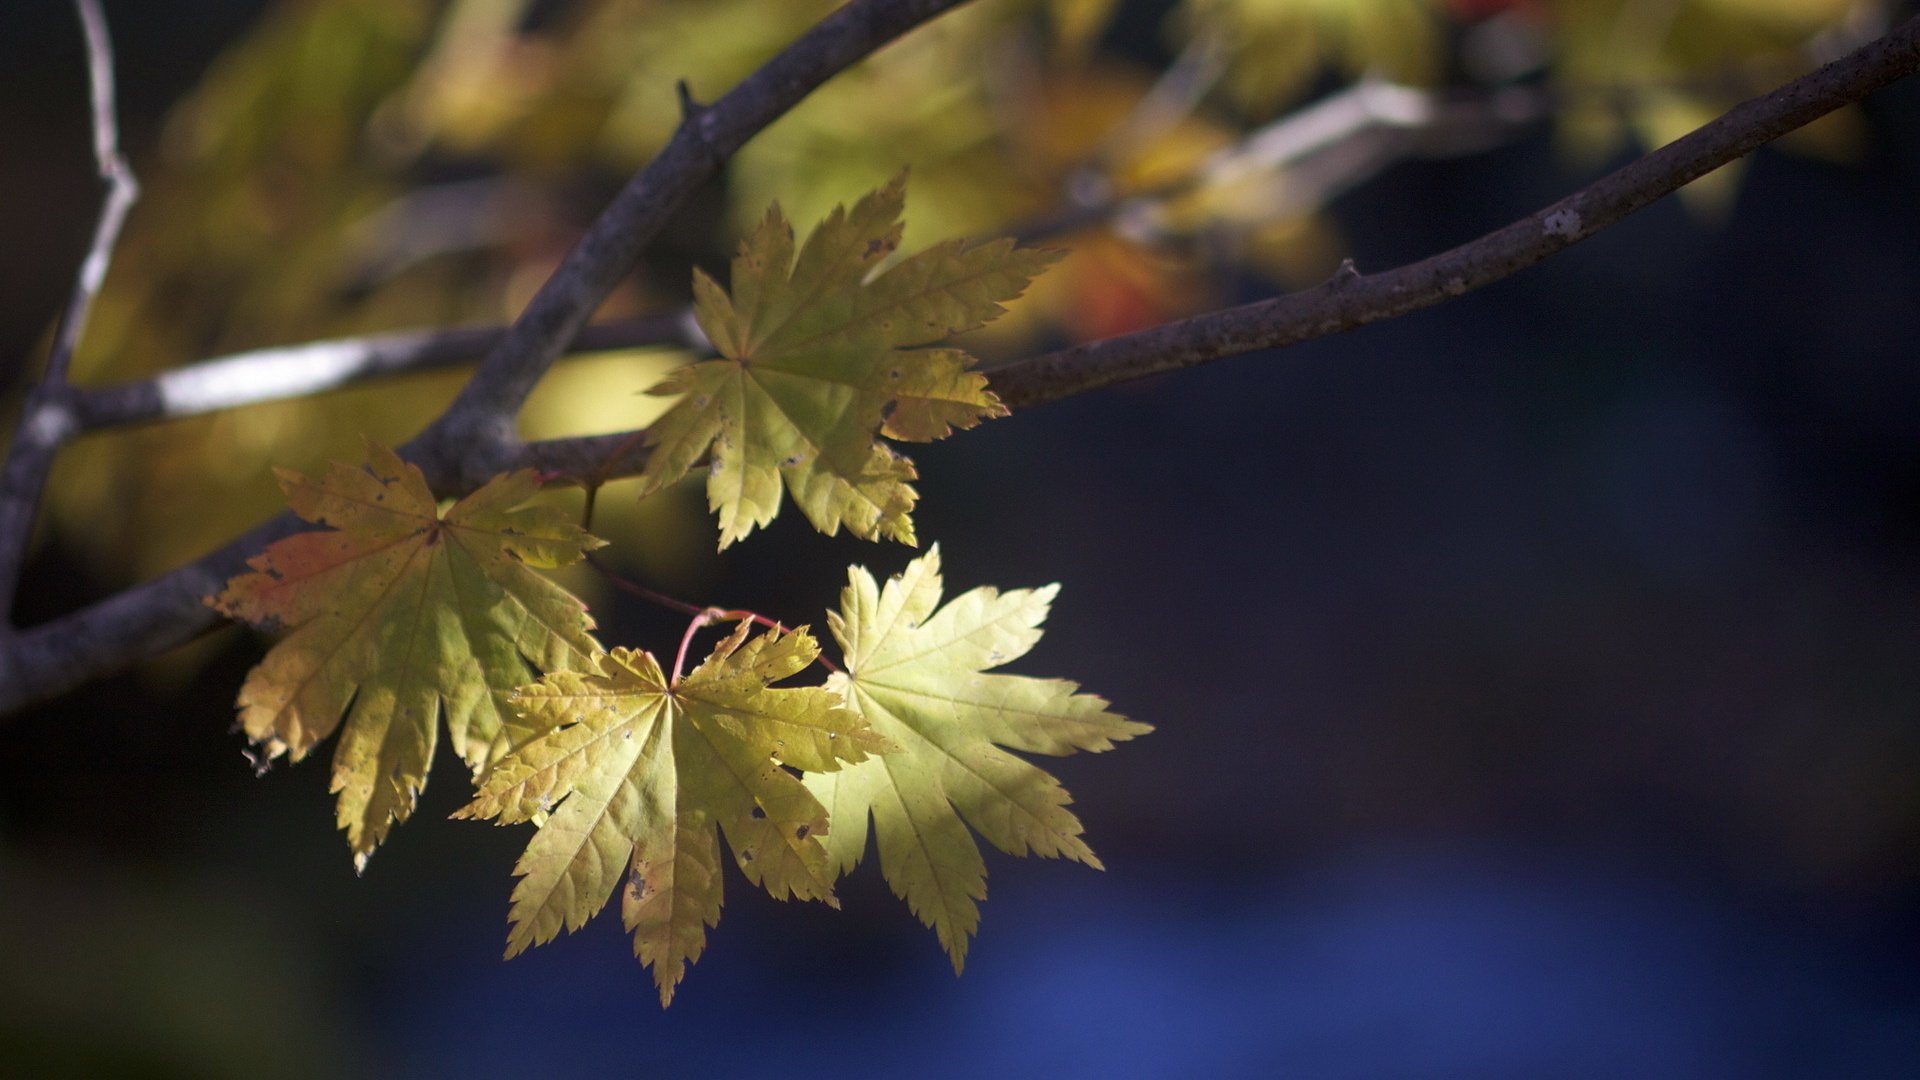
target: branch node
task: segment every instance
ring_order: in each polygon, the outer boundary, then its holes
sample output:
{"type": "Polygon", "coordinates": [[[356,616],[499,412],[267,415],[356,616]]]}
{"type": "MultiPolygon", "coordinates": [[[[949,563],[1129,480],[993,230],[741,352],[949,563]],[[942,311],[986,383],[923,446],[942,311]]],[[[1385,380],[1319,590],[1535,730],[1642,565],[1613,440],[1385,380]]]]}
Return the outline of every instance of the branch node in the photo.
{"type": "Polygon", "coordinates": [[[690,124],[697,122],[700,116],[707,110],[707,106],[703,105],[694,98],[688,82],[684,77],[676,81],[676,91],[683,120],[690,124]]]}
{"type": "Polygon", "coordinates": [[[1349,257],[1343,259],[1340,265],[1329,280],[1328,285],[1335,288],[1341,287],[1359,279],[1361,275],[1353,259],[1349,257]]]}
{"type": "Polygon", "coordinates": [[[63,392],[65,386],[43,384],[41,395],[22,422],[19,438],[23,443],[50,451],[64,442],[79,430],[76,416],[67,402],[68,395],[63,392]]]}
{"type": "Polygon", "coordinates": [[[1569,241],[1576,240],[1581,236],[1583,223],[1581,214],[1570,207],[1564,207],[1547,214],[1542,221],[1542,229],[1547,236],[1563,238],[1569,241]]]}

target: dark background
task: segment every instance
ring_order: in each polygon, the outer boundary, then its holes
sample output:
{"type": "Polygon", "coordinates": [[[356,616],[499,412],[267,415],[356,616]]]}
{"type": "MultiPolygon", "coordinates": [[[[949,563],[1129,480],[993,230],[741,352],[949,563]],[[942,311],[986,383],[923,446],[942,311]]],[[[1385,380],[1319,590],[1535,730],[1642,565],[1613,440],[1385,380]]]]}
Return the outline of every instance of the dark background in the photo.
{"type": "MultiPolygon", "coordinates": [[[[232,692],[261,646],[238,635],[190,687],[163,696],[133,676],[107,681],[0,725],[0,1072],[16,1075],[620,1075],[1896,1077],[1920,1060],[1920,727],[1920,366],[1913,341],[1920,261],[1920,87],[1907,82],[1865,104],[1872,149],[1855,168],[1763,152],[1724,226],[1704,226],[1671,199],[1521,276],[1431,311],[1340,337],[1053,404],[922,450],[920,534],[941,540],[950,589],[1065,582],[1046,640],[1017,670],[1073,677],[1159,731],[1111,754],[1054,761],[1109,871],[989,855],[992,897],[963,979],[868,865],[843,885],[844,911],[776,903],[731,879],[725,920],[665,1014],[612,917],[506,965],[498,960],[518,831],[443,820],[466,794],[449,759],[408,825],[355,880],[318,764],[252,777],[228,728],[232,692]]],[[[77,36],[64,2],[29,0],[0,11],[0,365],[14,383],[71,281],[94,210],[77,36]]],[[[1363,271],[1394,265],[1476,236],[1578,186],[1544,135],[1477,159],[1399,167],[1333,206],[1363,271]]],[[[166,107],[255,7],[235,0],[110,4],[136,167],[166,107]]],[[[908,551],[816,536],[793,514],[718,562],[713,598],[803,619],[834,601],[847,561],[895,572],[908,551]]],[[[103,590],[55,547],[29,567],[22,621],[50,617],[103,590]]],[[[616,640],[671,643],[679,617],[624,607],[601,619],[616,640]]]]}

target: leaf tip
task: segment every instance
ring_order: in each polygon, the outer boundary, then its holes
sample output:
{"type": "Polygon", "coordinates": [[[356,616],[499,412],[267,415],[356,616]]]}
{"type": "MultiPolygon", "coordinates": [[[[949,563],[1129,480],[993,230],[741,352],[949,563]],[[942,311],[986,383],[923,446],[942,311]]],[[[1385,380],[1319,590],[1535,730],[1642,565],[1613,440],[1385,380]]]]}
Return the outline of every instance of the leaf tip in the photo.
{"type": "Polygon", "coordinates": [[[510,960],[523,953],[539,942],[530,928],[530,923],[510,916],[512,922],[503,954],[503,960],[510,960]]]}
{"type": "Polygon", "coordinates": [[[1043,270],[1061,261],[1071,254],[1071,249],[1064,247],[1028,247],[1019,249],[1027,254],[1037,265],[1037,270],[1043,270]]]}

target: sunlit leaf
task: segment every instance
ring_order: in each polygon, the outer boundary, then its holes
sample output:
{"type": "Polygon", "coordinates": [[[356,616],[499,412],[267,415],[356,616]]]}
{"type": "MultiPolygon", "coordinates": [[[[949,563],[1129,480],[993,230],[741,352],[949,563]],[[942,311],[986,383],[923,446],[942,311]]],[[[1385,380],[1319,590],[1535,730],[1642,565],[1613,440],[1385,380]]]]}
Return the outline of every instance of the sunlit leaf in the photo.
{"type": "Polygon", "coordinates": [[[549,671],[582,665],[597,650],[583,605],[532,569],[568,564],[602,543],[545,507],[521,507],[540,487],[531,470],[502,476],[441,512],[419,469],[369,442],[369,468],[337,464],[317,479],[282,470],[281,483],[295,513],[330,530],[301,533],[274,543],[209,603],[220,612],[264,629],[290,631],[249,674],[238,699],[240,725],[269,758],[301,759],[345,722],[335,753],[331,788],[339,794],[337,818],[361,867],[395,823],[406,820],[425,785],[443,715],[452,748],[476,773],[531,733],[506,704],[513,690],[533,678],[528,664],[549,671]]]}
{"type": "Polygon", "coordinates": [[[722,548],[773,520],[785,489],[816,528],[831,535],[844,526],[856,536],[913,542],[914,467],[877,437],[926,442],[1006,412],[963,350],[921,346],[991,321],[1058,253],[1017,248],[1007,239],[969,247],[958,240],[942,243],[874,273],[900,242],[905,175],[847,209],[836,208],[796,250],[794,232],[776,203],[732,263],[731,294],[698,270],[694,281],[699,323],[723,358],[686,367],[657,391],[686,396],[649,429],[646,492],[674,483],[713,448],[707,486],[710,507],[719,514],[722,548]]]}
{"type": "Polygon", "coordinates": [[[882,871],[894,890],[937,935],[958,971],[979,918],[977,902],[985,897],[985,865],[968,826],[1004,852],[1068,858],[1100,868],[1058,780],[1003,748],[1052,755],[1105,750],[1152,729],[1107,710],[1107,703],[1069,681],[986,673],[1027,653],[1037,641],[1058,586],[1005,592],[978,587],[939,607],[942,590],[937,546],[880,588],[866,569],[854,567],[830,626],[846,657],[846,671],[828,681],[879,735],[902,749],[835,772],[806,776],[806,783],[826,806],[834,825],[826,843],[836,871],[844,873],[863,858],[871,815],[882,871]]]}
{"type": "Polygon", "coordinates": [[[697,669],[672,684],[651,655],[619,647],[600,659],[597,673],[557,672],[522,690],[515,703],[544,734],[508,755],[484,779],[476,799],[455,817],[543,822],[516,866],[507,956],[579,927],[600,910],[624,876],[623,917],[639,960],[652,968],[663,1006],[704,948],[707,928],[717,924],[722,902],[720,831],[746,876],[775,896],[833,901],[827,856],[820,842],[829,821],[822,806],[784,766],[829,771],[890,747],[825,689],[769,687],[811,664],[818,647],[804,630],[746,640],[750,625],[743,622],[697,669]]]}

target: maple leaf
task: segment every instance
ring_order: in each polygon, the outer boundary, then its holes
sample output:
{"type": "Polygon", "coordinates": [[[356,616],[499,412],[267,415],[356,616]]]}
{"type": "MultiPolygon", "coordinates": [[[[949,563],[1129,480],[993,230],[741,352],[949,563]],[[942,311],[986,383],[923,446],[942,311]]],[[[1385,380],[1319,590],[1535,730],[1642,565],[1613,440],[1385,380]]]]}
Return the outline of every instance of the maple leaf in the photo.
{"type": "Polygon", "coordinates": [[[510,746],[532,735],[507,705],[511,693],[534,677],[527,661],[544,671],[577,666],[598,651],[583,603],[530,568],[568,565],[602,543],[547,507],[521,507],[541,486],[531,470],[502,475],[441,512],[419,469],[369,440],[367,469],[336,463],[319,479],[277,469],[290,506],[303,518],[335,529],[302,533],[275,542],[208,604],[224,614],[268,630],[291,629],[250,673],[238,696],[239,724],[267,755],[299,761],[346,719],[334,757],[331,790],[338,793],[337,815],[360,869],[394,824],[408,818],[426,782],[442,712],[453,749],[477,773],[510,746]]]}
{"type": "Polygon", "coordinates": [[[475,800],[453,816],[541,823],[515,868],[507,957],[581,926],[602,908],[624,873],[623,918],[638,958],[652,968],[663,1006],[704,948],[707,927],[716,926],[723,903],[718,828],[747,877],[777,898],[819,899],[834,905],[831,870],[821,840],[829,820],[818,800],[782,764],[804,770],[831,770],[893,748],[829,691],[818,687],[770,688],[813,662],[819,646],[805,630],[766,634],[742,644],[751,626],[744,622],[697,669],[671,685],[651,654],[619,647],[599,659],[599,673],[557,672],[520,691],[515,704],[546,733],[507,755],[485,777],[475,800]]]}
{"type": "Polygon", "coordinates": [[[913,465],[876,438],[927,442],[1007,412],[960,349],[917,347],[989,322],[1060,252],[1016,248],[1009,239],[973,246],[945,241],[868,278],[900,242],[905,173],[846,209],[836,206],[795,253],[794,233],[776,202],[732,262],[731,295],[698,269],[693,279],[698,321],[722,358],[686,366],[652,392],[686,395],[649,428],[650,456],[642,479],[643,497],[680,479],[713,447],[707,486],[710,508],[718,513],[722,549],[772,520],[780,505],[782,484],[817,530],[833,535],[842,526],[863,539],[884,536],[912,545],[913,465]]]}
{"type": "Polygon", "coordinates": [[[936,934],[959,971],[985,894],[985,864],[967,825],[1009,854],[1070,858],[1100,869],[1101,863],[1081,838],[1083,826],[1066,807],[1071,798],[1054,777],[1000,747],[1054,756],[1105,749],[1153,729],[1108,711],[1106,702],[1068,681],[985,673],[1028,652],[1037,641],[1058,585],[1002,593],[988,586],[971,590],[938,609],[942,590],[938,545],[880,588],[864,567],[851,567],[839,610],[828,619],[845,655],[846,670],[828,681],[877,732],[901,750],[830,774],[805,777],[835,823],[826,843],[837,874],[853,868],[865,852],[870,812],[882,870],[893,889],[936,934]]]}

